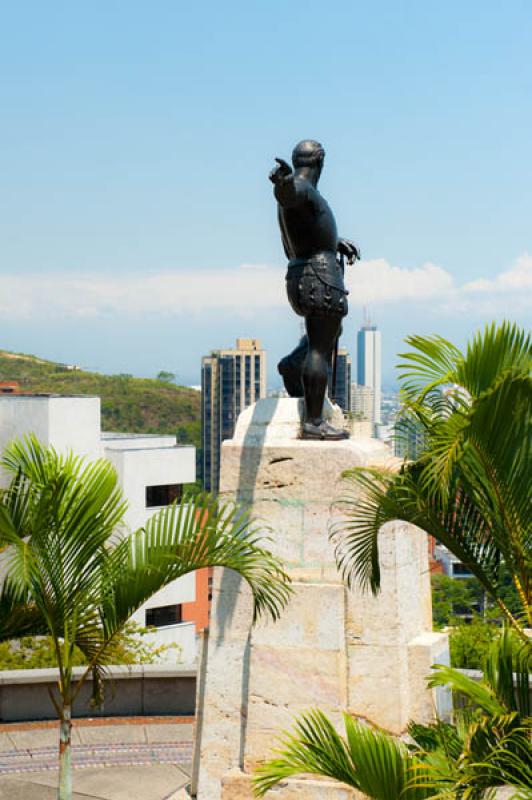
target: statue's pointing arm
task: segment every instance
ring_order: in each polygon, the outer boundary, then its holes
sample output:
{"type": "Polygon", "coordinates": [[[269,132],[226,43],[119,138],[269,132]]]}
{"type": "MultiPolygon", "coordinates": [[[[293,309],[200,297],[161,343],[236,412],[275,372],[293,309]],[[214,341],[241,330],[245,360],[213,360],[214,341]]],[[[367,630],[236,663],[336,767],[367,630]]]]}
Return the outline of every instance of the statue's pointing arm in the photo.
{"type": "Polygon", "coordinates": [[[295,180],[294,174],[288,163],[282,159],[276,157],[277,165],[270,173],[269,178],[274,185],[274,194],[279,204],[284,207],[294,206],[306,199],[306,192],[299,182],[295,180]]]}

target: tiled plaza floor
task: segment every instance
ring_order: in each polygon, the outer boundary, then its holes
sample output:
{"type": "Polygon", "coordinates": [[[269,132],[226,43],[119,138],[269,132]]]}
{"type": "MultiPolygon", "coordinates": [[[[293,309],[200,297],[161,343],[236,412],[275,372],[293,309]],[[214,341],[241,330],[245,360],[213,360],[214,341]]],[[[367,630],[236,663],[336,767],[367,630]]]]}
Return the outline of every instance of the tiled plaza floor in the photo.
{"type": "MultiPolygon", "coordinates": [[[[73,776],[74,800],[171,800],[188,781],[193,743],[193,720],[186,718],[123,718],[119,720],[81,720],[74,723],[73,734],[73,776]]],[[[58,723],[0,725],[0,800],[56,800],[57,774],[58,723]]]]}

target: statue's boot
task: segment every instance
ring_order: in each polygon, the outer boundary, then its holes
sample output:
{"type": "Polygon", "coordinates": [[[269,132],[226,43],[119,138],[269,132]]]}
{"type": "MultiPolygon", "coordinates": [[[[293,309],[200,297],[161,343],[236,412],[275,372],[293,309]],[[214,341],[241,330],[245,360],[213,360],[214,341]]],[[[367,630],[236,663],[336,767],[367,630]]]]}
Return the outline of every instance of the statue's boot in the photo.
{"type": "Polygon", "coordinates": [[[349,435],[348,431],[334,427],[324,420],[322,420],[318,425],[308,422],[303,423],[302,427],[301,436],[302,439],[331,441],[348,439],[349,435]]]}

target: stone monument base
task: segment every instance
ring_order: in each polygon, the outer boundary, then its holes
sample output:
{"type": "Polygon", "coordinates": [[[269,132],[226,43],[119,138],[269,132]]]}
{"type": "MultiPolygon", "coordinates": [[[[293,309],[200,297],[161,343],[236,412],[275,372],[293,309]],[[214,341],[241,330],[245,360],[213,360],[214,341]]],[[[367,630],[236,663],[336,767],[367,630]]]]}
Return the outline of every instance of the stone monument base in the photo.
{"type": "MultiPolygon", "coordinates": [[[[250,776],[256,765],[269,757],[279,735],[292,725],[294,717],[314,706],[324,711],[343,734],[343,710],[394,733],[403,733],[410,719],[427,722],[434,716],[437,694],[428,690],[425,679],[433,662],[448,663],[447,636],[432,632],[430,579],[427,539],[423,532],[403,522],[387,524],[380,535],[381,593],[376,597],[347,589],[338,572],[328,534],[329,525],[342,513],[333,504],[346,488],[341,483],[342,471],[357,466],[393,468],[398,464],[382,441],[361,438],[334,442],[300,441],[300,407],[297,400],[268,398],[241,413],[233,440],[222,443],[221,494],[251,508],[253,515],[264,523],[269,548],[282,559],[293,581],[294,595],[277,623],[262,621],[251,630],[252,600],[248,586],[234,573],[220,569],[215,573],[211,619],[198,682],[196,770],[192,790],[200,800],[251,798],[250,776]]],[[[357,797],[352,791],[334,784],[301,779],[275,790],[275,797],[338,800],[357,797]]]]}
{"type": "MultiPolygon", "coordinates": [[[[332,781],[307,778],[308,779],[287,779],[271,790],[272,796],[277,800],[361,800],[367,796],[356,791],[332,781]]],[[[255,800],[253,793],[251,776],[239,770],[235,770],[223,776],[221,800],[255,800]]]]}

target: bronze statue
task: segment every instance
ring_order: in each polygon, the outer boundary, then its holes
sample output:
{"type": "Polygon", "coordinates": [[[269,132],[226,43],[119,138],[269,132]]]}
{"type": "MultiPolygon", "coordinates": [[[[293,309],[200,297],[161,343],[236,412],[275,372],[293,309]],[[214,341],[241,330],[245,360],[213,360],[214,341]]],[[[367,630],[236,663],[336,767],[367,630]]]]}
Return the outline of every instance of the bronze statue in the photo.
{"type": "Polygon", "coordinates": [[[348,240],[338,238],[334,216],[328,204],[318,191],[317,186],[323,166],[325,151],[317,141],[305,140],[295,146],[292,155],[293,170],[283,159],[276,158],[277,165],[270,174],[278,204],[278,217],[285,254],[289,260],[286,279],[288,299],[294,311],[305,318],[306,334],[295,349],[278,363],[278,368],[290,397],[305,397],[305,413],[301,436],[306,439],[338,440],[349,437],[345,431],[335,428],[323,419],[323,404],[327,385],[328,369],[341,330],[342,318],[348,313],[347,294],[344,283],[343,268],[344,256],[350,265],[361,256],[356,246],[348,240]]]}

